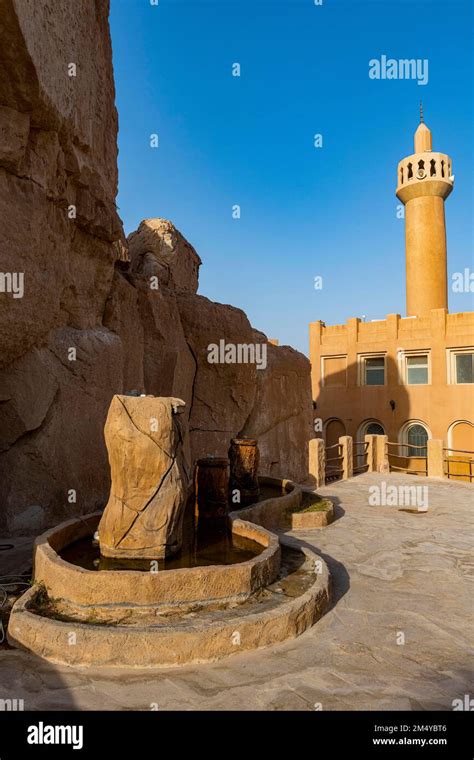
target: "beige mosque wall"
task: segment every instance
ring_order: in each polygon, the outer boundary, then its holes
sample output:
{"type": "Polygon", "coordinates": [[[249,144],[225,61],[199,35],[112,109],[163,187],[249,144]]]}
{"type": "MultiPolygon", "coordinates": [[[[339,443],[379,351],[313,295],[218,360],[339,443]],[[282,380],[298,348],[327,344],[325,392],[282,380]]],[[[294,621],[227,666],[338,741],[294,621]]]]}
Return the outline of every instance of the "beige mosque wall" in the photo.
{"type": "MultiPolygon", "coordinates": [[[[474,313],[448,314],[445,309],[431,311],[429,317],[402,318],[398,315],[388,315],[386,320],[365,323],[357,318],[349,319],[345,325],[325,326],[320,320],[310,324],[310,358],[312,369],[312,393],[316,408],[313,414],[324,421],[337,418],[344,425],[346,434],[358,439],[363,438],[361,426],[369,420],[380,421],[391,441],[400,441],[403,435],[402,426],[410,420],[419,420],[428,426],[430,437],[441,438],[448,446],[448,430],[455,420],[472,420],[474,404],[474,388],[472,384],[457,384],[452,381],[451,365],[457,349],[472,348],[474,341],[474,313]],[[411,385],[406,382],[406,360],[418,352],[428,356],[428,384],[411,385]],[[379,356],[384,360],[384,385],[364,385],[363,370],[365,359],[379,356]],[[337,356],[337,372],[332,372],[334,356],[337,356]],[[390,401],[395,402],[393,410],[390,401]]],[[[462,435],[462,440],[469,440],[467,433],[462,435]]],[[[460,436],[456,434],[456,448],[460,436]]]]}

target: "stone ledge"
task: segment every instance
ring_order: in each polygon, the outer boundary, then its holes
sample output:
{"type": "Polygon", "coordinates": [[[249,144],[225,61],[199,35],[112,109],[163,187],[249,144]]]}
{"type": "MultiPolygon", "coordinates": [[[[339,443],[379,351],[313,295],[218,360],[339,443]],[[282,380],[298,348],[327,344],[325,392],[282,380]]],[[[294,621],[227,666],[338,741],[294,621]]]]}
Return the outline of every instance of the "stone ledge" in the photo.
{"type": "Polygon", "coordinates": [[[263,485],[281,486],[284,495],[269,498],[251,505],[236,512],[231,513],[231,517],[240,516],[254,524],[262,526],[268,530],[308,529],[324,527],[332,522],[334,518],[334,507],[332,503],[328,503],[327,509],[323,511],[307,512],[299,512],[304,492],[312,493],[313,489],[305,488],[294,483],[290,480],[261,476],[258,481],[263,485]]]}
{"type": "Polygon", "coordinates": [[[261,648],[299,636],[325,613],[330,597],[330,578],[326,564],[314,551],[301,548],[307,559],[322,564],[312,586],[302,595],[280,604],[270,611],[252,613],[244,617],[237,613],[223,622],[204,623],[196,619],[179,628],[166,625],[158,627],[131,627],[64,622],[41,616],[30,611],[39,591],[37,586],[30,589],[16,602],[11,614],[8,637],[11,645],[29,650],[50,661],[74,666],[115,667],[167,667],[193,663],[203,663],[248,650],[261,648]],[[76,633],[76,645],[70,645],[70,633],[76,633]]]}
{"type": "Polygon", "coordinates": [[[329,499],[325,499],[327,504],[323,510],[302,512],[294,512],[291,517],[293,530],[304,530],[316,528],[322,528],[334,521],[334,506],[329,499]]]}
{"type": "Polygon", "coordinates": [[[289,480],[264,476],[258,477],[261,485],[281,486],[283,495],[269,498],[261,501],[230,514],[231,519],[238,517],[259,526],[262,526],[268,530],[281,530],[286,528],[287,514],[291,511],[292,507],[296,508],[300,506],[303,492],[301,487],[289,480]]]}
{"type": "Polygon", "coordinates": [[[145,605],[173,604],[221,600],[232,601],[245,599],[262,587],[274,581],[279,571],[280,559],[280,549],[278,537],[267,530],[242,519],[240,513],[234,513],[230,516],[233,534],[250,539],[265,547],[261,553],[247,561],[231,565],[215,565],[167,570],[151,573],[136,571],[94,571],[85,569],[65,561],[57,554],[61,549],[74,541],[94,533],[101,515],[100,511],[81,518],[69,520],[44,533],[36,539],[34,553],[34,578],[36,583],[43,583],[50,597],[61,598],[78,605],[110,605],[110,600],[114,600],[114,604],[145,605]]]}

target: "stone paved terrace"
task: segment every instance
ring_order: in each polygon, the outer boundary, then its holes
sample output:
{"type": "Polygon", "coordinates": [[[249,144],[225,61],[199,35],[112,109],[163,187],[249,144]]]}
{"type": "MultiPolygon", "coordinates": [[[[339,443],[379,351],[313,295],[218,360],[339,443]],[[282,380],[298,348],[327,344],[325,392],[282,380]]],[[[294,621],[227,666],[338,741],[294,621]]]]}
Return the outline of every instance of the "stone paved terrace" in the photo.
{"type": "Polygon", "coordinates": [[[11,650],[0,653],[0,698],[25,698],[25,709],[123,709],[146,710],[155,702],[163,710],[201,710],[220,709],[243,710],[313,710],[318,702],[324,710],[424,709],[451,710],[452,700],[472,691],[474,488],[467,484],[397,475],[366,474],[345,482],[338,482],[319,490],[337,501],[337,520],[328,528],[292,535],[319,550],[328,563],[334,579],[335,604],[325,617],[302,636],[278,646],[210,664],[154,671],[80,670],[55,667],[23,652],[11,650]],[[412,514],[393,507],[368,506],[368,487],[384,480],[390,484],[428,485],[430,508],[427,514],[412,514]],[[405,633],[405,645],[397,644],[397,632],[405,633]]]}

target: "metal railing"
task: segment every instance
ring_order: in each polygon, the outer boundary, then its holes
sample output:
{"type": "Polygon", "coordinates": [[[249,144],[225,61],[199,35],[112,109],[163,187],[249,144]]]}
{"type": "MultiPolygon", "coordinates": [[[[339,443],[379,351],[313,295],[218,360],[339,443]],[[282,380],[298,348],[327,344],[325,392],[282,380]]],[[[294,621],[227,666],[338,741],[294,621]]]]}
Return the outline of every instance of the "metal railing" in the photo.
{"type": "MultiPolygon", "coordinates": [[[[471,484],[474,478],[474,451],[460,450],[447,448],[443,448],[443,457],[446,468],[444,472],[445,476],[449,479],[454,478],[461,478],[468,479],[471,484]],[[466,472],[452,472],[450,466],[454,464],[460,464],[465,465],[466,472]],[[471,456],[459,459],[446,455],[446,452],[452,452],[455,454],[466,454],[471,456]]],[[[463,468],[455,468],[459,470],[463,468]]]]}
{"type": "Polygon", "coordinates": [[[354,451],[353,458],[354,463],[363,459],[364,463],[353,467],[353,475],[368,471],[369,464],[367,460],[369,444],[368,442],[353,442],[353,449],[354,451]]]}
{"type": "Polygon", "coordinates": [[[326,484],[342,478],[343,472],[343,462],[342,445],[338,443],[325,448],[326,457],[325,460],[325,480],[326,484]],[[326,453],[334,449],[337,449],[337,455],[335,456],[328,457],[326,453]],[[329,464],[327,463],[339,462],[339,467],[335,464],[329,464]]]}
{"type": "Polygon", "coordinates": [[[414,474],[427,476],[428,472],[427,457],[426,453],[422,455],[404,454],[396,454],[389,451],[388,446],[397,447],[400,449],[420,449],[427,453],[427,446],[387,441],[387,457],[390,471],[395,470],[404,472],[408,474],[414,474]],[[400,460],[409,460],[415,458],[419,460],[424,460],[424,469],[416,469],[409,466],[409,462],[406,466],[397,466],[390,461],[390,457],[400,460]]]}

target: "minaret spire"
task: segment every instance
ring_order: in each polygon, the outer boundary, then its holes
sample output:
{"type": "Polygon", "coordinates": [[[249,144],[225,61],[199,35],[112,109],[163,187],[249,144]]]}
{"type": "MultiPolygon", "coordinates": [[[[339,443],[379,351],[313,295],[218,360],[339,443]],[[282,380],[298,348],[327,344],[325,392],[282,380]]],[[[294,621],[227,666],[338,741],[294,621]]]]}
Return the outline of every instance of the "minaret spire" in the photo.
{"type": "Polygon", "coordinates": [[[419,153],[432,150],[432,135],[424,120],[423,104],[420,99],[420,122],[415,132],[414,147],[415,153],[419,153]]]}
{"type": "Polygon", "coordinates": [[[405,206],[406,291],[408,316],[419,316],[428,314],[432,309],[448,309],[446,231],[444,202],[453,189],[452,162],[450,156],[432,150],[432,136],[430,130],[424,121],[423,106],[420,101],[420,121],[415,132],[414,153],[402,159],[398,166],[397,196],[405,206]]]}

